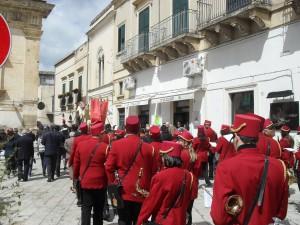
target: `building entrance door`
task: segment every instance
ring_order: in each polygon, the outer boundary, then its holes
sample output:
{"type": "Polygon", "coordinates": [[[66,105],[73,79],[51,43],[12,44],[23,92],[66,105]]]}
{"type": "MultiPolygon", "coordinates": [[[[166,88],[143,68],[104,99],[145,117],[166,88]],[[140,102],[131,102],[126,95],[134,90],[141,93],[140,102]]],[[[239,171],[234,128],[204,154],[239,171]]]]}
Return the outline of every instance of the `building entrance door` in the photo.
{"type": "Polygon", "coordinates": [[[187,101],[182,101],[174,102],[174,120],[173,122],[174,126],[178,128],[181,127],[188,129],[189,129],[189,111],[190,109],[189,104],[189,100],[185,100],[187,101]]]}

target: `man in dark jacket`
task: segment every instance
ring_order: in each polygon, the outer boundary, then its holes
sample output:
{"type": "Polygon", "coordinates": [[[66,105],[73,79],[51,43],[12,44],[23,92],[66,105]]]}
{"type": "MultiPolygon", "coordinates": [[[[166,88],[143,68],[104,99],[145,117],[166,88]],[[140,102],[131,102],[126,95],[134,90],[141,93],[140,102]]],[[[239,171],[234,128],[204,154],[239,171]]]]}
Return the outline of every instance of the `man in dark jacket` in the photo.
{"type": "Polygon", "coordinates": [[[23,181],[27,181],[28,180],[28,176],[30,160],[34,155],[34,149],[33,144],[34,140],[32,136],[29,132],[25,131],[21,137],[16,141],[17,152],[18,172],[18,180],[24,179],[23,180],[23,181]]]}
{"type": "Polygon", "coordinates": [[[61,137],[58,132],[55,131],[55,127],[53,126],[51,130],[43,135],[41,144],[45,145],[45,154],[44,152],[45,161],[47,169],[48,178],[47,182],[52,182],[54,179],[54,175],[56,167],[56,162],[59,149],[61,141],[61,137]]]}

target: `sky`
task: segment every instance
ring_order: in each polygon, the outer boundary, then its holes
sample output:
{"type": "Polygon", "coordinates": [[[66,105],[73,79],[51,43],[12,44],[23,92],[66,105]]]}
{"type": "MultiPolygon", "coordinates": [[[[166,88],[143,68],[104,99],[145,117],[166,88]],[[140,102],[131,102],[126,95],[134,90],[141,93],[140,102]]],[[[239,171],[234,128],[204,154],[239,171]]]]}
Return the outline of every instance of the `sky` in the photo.
{"type": "Polygon", "coordinates": [[[40,54],[41,58],[40,63],[40,70],[49,70],[54,71],[54,64],[68,54],[74,50],[87,40],[86,33],[88,30],[90,22],[95,18],[97,14],[109,4],[110,0],[47,0],[47,2],[55,5],[55,6],[48,18],[43,21],[43,33],[41,41],[40,54]]]}

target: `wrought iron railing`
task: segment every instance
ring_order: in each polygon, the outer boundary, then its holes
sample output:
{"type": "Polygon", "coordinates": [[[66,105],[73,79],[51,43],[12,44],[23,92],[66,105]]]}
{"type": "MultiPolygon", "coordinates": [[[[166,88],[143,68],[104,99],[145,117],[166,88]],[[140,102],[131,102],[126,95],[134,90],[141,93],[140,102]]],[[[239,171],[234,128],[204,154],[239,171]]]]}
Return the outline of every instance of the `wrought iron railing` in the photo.
{"type": "Polygon", "coordinates": [[[150,38],[150,49],[151,49],[163,44],[169,40],[183,34],[190,33],[196,33],[199,21],[199,12],[196,10],[186,10],[171,16],[165,19],[159,23],[151,27],[150,38]]]}
{"type": "Polygon", "coordinates": [[[125,46],[125,50],[121,57],[121,62],[124,62],[142,53],[148,52],[149,50],[149,33],[144,33],[135,36],[127,41],[125,46]]]}
{"type": "Polygon", "coordinates": [[[199,22],[199,27],[200,29],[213,23],[214,23],[220,19],[221,20],[225,17],[247,8],[254,5],[261,6],[266,6],[271,4],[270,0],[199,0],[198,2],[199,18],[200,24],[199,22]]]}

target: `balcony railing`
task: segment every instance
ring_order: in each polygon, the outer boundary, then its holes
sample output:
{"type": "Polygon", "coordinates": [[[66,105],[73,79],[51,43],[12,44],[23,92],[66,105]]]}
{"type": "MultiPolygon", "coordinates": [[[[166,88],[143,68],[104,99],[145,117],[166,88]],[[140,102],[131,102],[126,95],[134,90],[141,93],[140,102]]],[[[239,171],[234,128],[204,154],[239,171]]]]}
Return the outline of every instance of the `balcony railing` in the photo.
{"type": "Polygon", "coordinates": [[[126,42],[125,49],[125,51],[121,58],[121,62],[127,61],[128,60],[140,54],[145,53],[149,51],[149,33],[144,33],[135,36],[126,42]]]}
{"type": "Polygon", "coordinates": [[[270,0],[199,0],[198,3],[199,16],[200,16],[199,20],[200,22],[199,27],[200,29],[211,24],[216,22],[220,19],[221,20],[225,18],[223,17],[229,16],[234,13],[247,8],[248,7],[256,5],[259,6],[265,6],[270,5],[270,0]]]}
{"type": "Polygon", "coordinates": [[[189,33],[196,33],[199,22],[199,12],[195,10],[187,10],[179,13],[175,15],[173,15],[165,19],[159,23],[151,27],[150,38],[150,49],[152,49],[169,41],[170,39],[175,38],[181,35],[189,33]]]}

